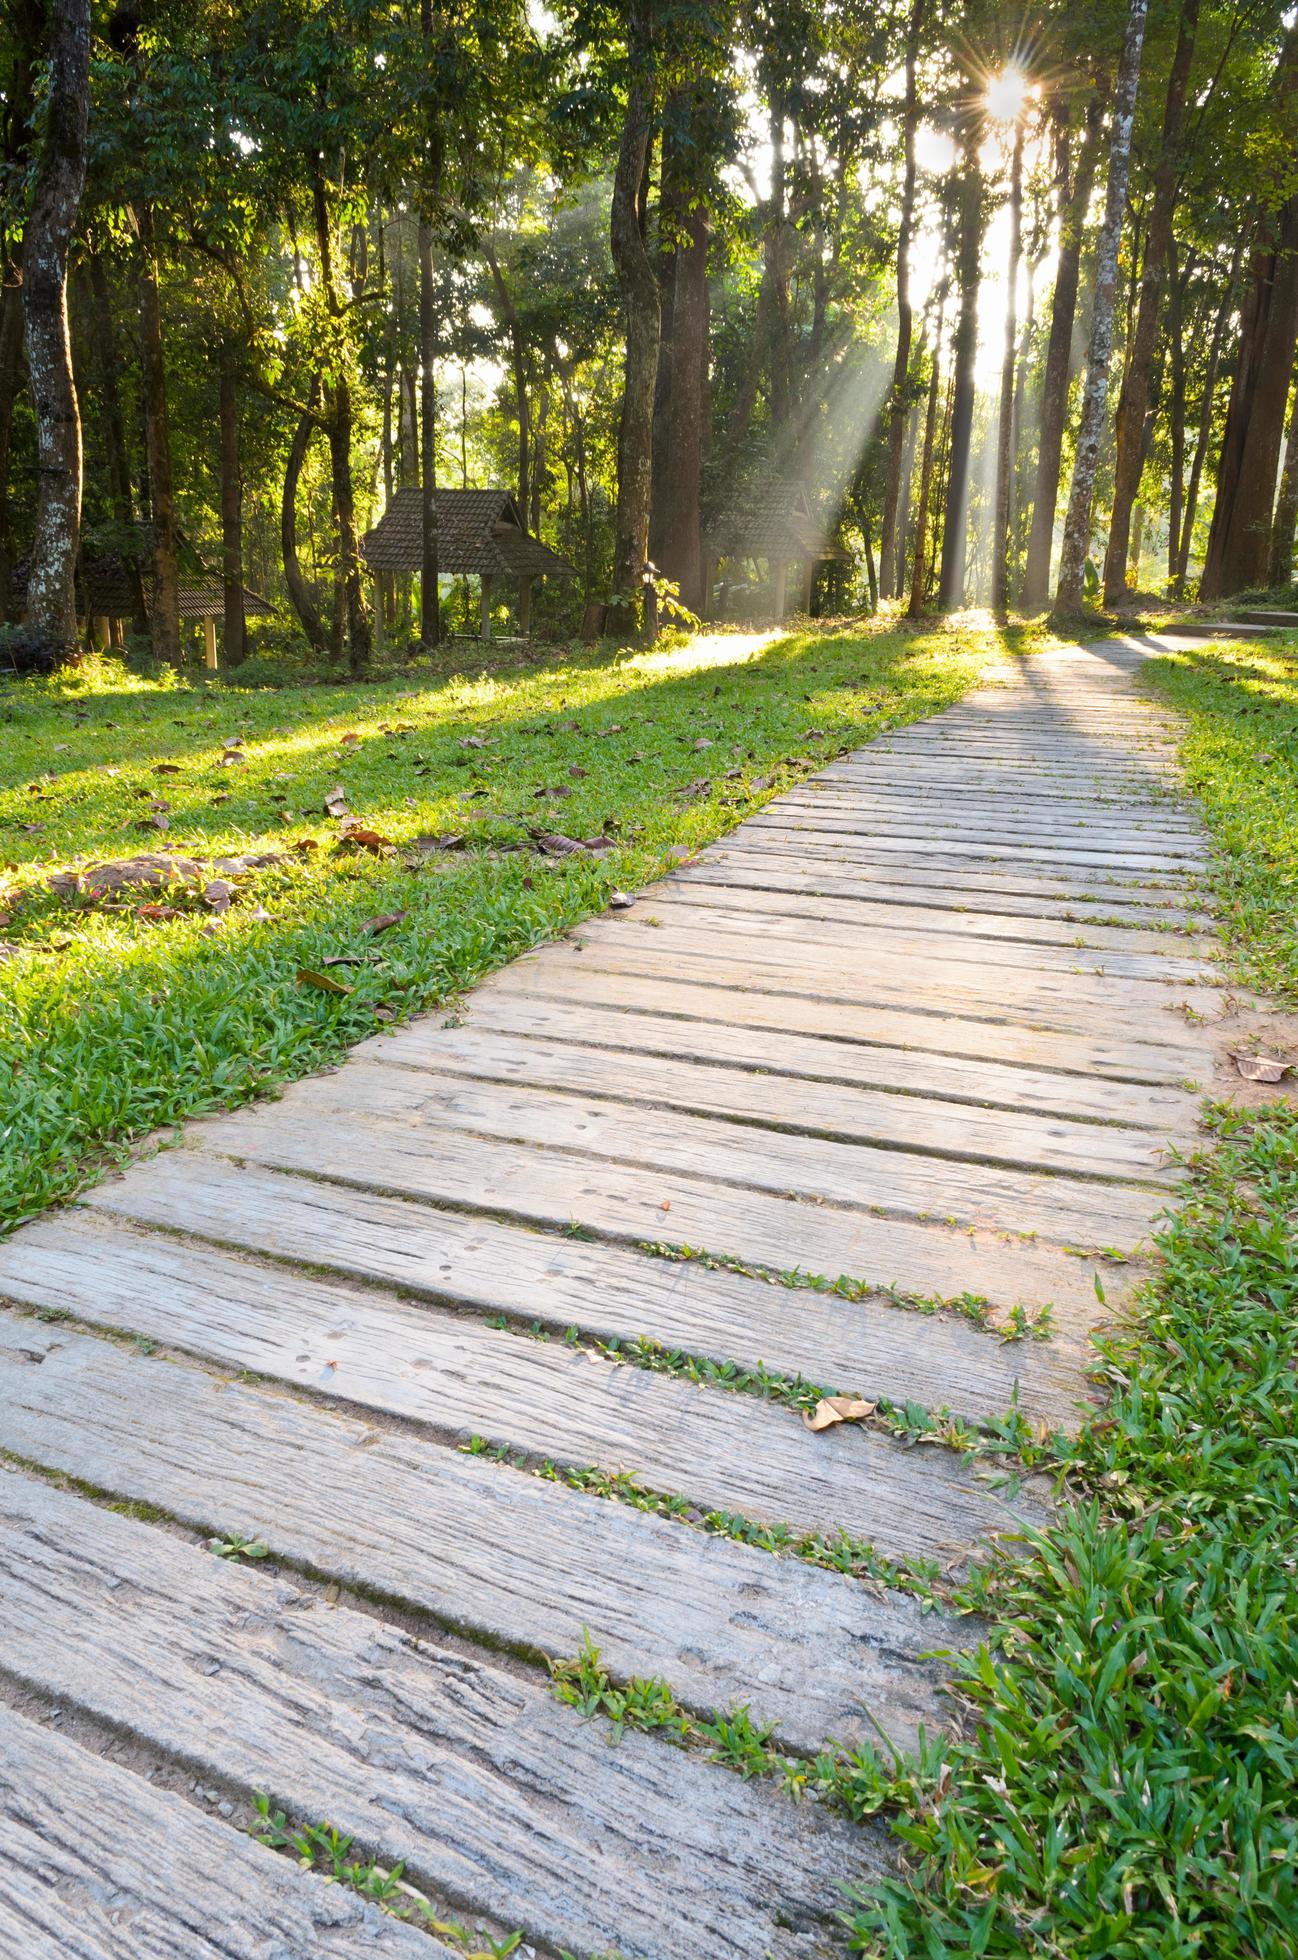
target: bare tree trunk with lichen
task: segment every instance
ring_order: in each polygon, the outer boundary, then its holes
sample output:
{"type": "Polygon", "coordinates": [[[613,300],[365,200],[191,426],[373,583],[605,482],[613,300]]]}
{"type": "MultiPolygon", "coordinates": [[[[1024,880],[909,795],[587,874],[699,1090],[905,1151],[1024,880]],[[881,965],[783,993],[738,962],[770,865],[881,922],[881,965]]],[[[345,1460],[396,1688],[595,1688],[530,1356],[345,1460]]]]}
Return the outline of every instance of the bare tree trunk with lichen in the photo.
{"type": "Polygon", "coordinates": [[[652,491],[652,427],[661,323],[658,279],[645,242],[641,221],[642,191],[648,168],[654,113],[652,0],[631,0],[628,9],[629,86],[611,204],[611,249],[623,298],[626,326],[626,366],[618,442],[618,479],[614,576],[617,627],[632,631],[641,622],[652,491]]]}
{"type": "Polygon", "coordinates": [[[48,110],[24,240],[23,291],[26,349],[37,436],[38,502],[25,614],[26,635],[43,663],[52,664],[76,646],[75,572],[79,545],[82,481],[81,425],[72,365],[66,301],[68,253],[85,179],[88,124],[90,27],[89,0],[53,0],[50,13],[48,110]]]}

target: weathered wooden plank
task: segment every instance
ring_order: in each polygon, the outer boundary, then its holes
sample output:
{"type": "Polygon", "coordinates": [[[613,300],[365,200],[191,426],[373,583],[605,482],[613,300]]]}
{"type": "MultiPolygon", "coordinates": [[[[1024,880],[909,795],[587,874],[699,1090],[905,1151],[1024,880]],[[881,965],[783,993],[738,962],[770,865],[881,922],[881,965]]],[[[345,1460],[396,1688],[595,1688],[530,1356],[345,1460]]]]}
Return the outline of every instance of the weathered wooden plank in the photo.
{"type": "Polygon", "coordinates": [[[605,931],[600,920],[579,927],[573,939],[522,959],[524,971],[544,960],[580,959],[586,967],[610,975],[632,973],[782,993],[810,1000],[838,1001],[866,1008],[890,1005],[935,1016],[1026,1023],[1030,1028],[1085,1035],[1101,1020],[1122,1038],[1181,1056],[1175,1079],[1202,1072],[1207,1059],[1206,1043],[1196,1024],[1188,1025],[1177,1009],[1188,996],[1198,1015],[1210,1015],[1219,1002],[1217,990],[1198,982],[1174,985],[1081,975],[1048,975],[1007,967],[990,976],[977,962],[952,958],[925,963],[922,971],[886,967],[884,959],[808,967],[793,946],[730,934],[693,933],[675,926],[605,931]]]}
{"type": "MultiPolygon", "coordinates": [[[[698,1387],[567,1346],[484,1325],[476,1318],[320,1280],[309,1272],[253,1264],[211,1246],[127,1230],[102,1214],[41,1221],[0,1249],[0,1293],[33,1308],[66,1310],[84,1321],[161,1341],[229,1367],[253,1371],[339,1401],[419,1423],[443,1440],[462,1444],[474,1436],[572,1466],[626,1473],[661,1491],[682,1494],[698,1507],[732,1512],[766,1523],[865,1538],[894,1558],[924,1554],[959,1537],[971,1547],[987,1530],[1012,1529],[1016,1514],[970,1465],[945,1452],[931,1453],[918,1474],[913,1460],[886,1436],[866,1431],[812,1435],[793,1412],[755,1398],[698,1387]]],[[[240,1217],[280,1204],[279,1178],[245,1176],[240,1217]]],[[[291,1191],[281,1200],[300,1218],[313,1212],[291,1191]]],[[[519,1314],[507,1285],[499,1290],[519,1314]]]]}
{"type": "MultiPolygon", "coordinates": [[[[692,866],[670,889],[673,904],[704,903],[762,916],[841,923],[869,934],[942,935],[955,942],[1020,942],[1032,946],[1148,954],[1210,965],[1221,955],[1217,942],[1206,937],[1062,918],[1018,915],[958,903],[959,893],[950,891],[944,904],[936,892],[908,893],[904,902],[882,893],[843,896],[832,890],[777,889],[772,880],[750,886],[719,868],[692,866]]],[[[656,904],[661,887],[651,887],[639,894],[641,902],[656,904]]]]}
{"type": "Polygon", "coordinates": [[[1146,851],[1203,860],[1210,854],[1202,833],[1186,820],[1175,823],[1165,816],[1139,816],[1133,813],[1107,817],[1081,803],[1046,810],[1009,807],[995,799],[962,801],[958,814],[938,797],[862,797],[853,789],[832,790],[811,780],[803,794],[791,793],[764,807],[794,821],[864,834],[958,836],[1023,845],[1029,849],[1038,843],[1065,849],[1078,847],[1146,851]]]}
{"type": "MultiPolygon", "coordinates": [[[[146,1240],[148,1271],[174,1266],[203,1301],[222,1267],[211,1241],[285,1261],[300,1259],[303,1246],[329,1271],[399,1287],[406,1296],[494,1313],[561,1333],[571,1326],[600,1339],[633,1342],[643,1338],[715,1361],[803,1376],[840,1392],[946,1406],[973,1418],[1002,1414],[1015,1394],[1031,1416],[1069,1427],[1087,1386],[1084,1332],[1094,1314],[1067,1313],[1059,1332],[1048,1341],[1005,1342],[951,1313],[912,1315],[879,1299],[849,1300],[804,1289],[792,1291],[747,1276],[569,1238],[550,1239],[488,1218],[467,1218],[412,1202],[184,1152],[171,1153],[104,1186],[90,1198],[96,1212],[177,1231],[194,1230],[197,1191],[206,1246],[185,1266],[185,1246],[169,1257],[167,1240],[146,1240]]],[[[0,1249],[0,1290],[30,1306],[62,1304],[86,1318],[134,1324],[135,1302],[120,1295],[108,1257],[99,1297],[80,1266],[47,1253],[43,1226],[34,1225],[0,1249]]],[[[315,1350],[297,1346],[293,1379],[340,1394],[353,1394],[351,1373],[327,1382],[315,1350]]],[[[285,1302],[298,1298],[289,1279],[247,1267],[237,1299],[283,1287],[285,1302]]],[[[489,1330],[517,1369],[517,1336],[489,1330]]],[[[481,1343],[458,1322],[435,1338],[481,1343]]],[[[762,1507],[751,1483],[737,1510],[762,1507]]],[[[443,1423],[457,1416],[444,1398],[434,1416],[443,1423]]],[[[718,1470],[733,1479],[749,1475],[737,1464],[718,1470]]],[[[218,1329],[229,1308],[212,1306],[211,1319],[218,1329]]],[[[351,1326],[342,1302],[334,1328],[351,1326]]],[[[176,1331],[164,1337],[205,1352],[176,1331]]],[[[449,1388],[466,1399],[471,1384],[449,1388]]],[[[532,1419],[509,1409],[509,1422],[532,1419]]]]}
{"type": "Polygon", "coordinates": [[[0,1707],[0,1816],[6,1852],[0,1863],[0,1952],[23,1960],[284,1960],[315,1955],[322,1960],[456,1960],[440,1940],[390,1916],[341,1885],[331,1885],[256,1844],[251,1838],[107,1759],[6,1707],[0,1707]]]}
{"type": "Polygon", "coordinates": [[[466,1008],[467,1025],[557,1040],[582,1041],[640,1053],[733,1063],[796,1077],[911,1093],[1130,1125],[1180,1139],[1195,1135],[1199,1100],[1187,1092],[986,1061],[974,1061],[787,1030],[775,1032],[761,1025],[759,1005],[747,1016],[732,1005],[749,997],[682,985],[651,990],[657,1006],[649,1012],[620,996],[617,1006],[605,1006],[592,988],[590,1000],[571,1000],[543,991],[477,990],[466,1008]]]}
{"type": "MultiPolygon", "coordinates": [[[[408,1124],[357,1120],[349,1133],[339,1134],[311,1122],[269,1125],[259,1122],[260,1111],[248,1110],[194,1126],[194,1139],[239,1159],[441,1204],[462,1204],[526,1222],[587,1230],[640,1243],[663,1243],[761,1263],[775,1271],[796,1270],[944,1298],[971,1292],[999,1307],[1052,1304],[1074,1324],[1089,1330],[1097,1316],[1093,1263],[1042,1245],[1015,1242],[993,1228],[959,1230],[939,1221],[918,1222],[761,1191],[709,1175],[541,1150],[529,1154],[523,1178],[516,1144],[460,1131],[414,1133],[408,1124]]],[[[1107,1273],[1104,1284],[1110,1302],[1121,1299],[1124,1277],[1107,1273]]]]}
{"type": "Polygon", "coordinates": [[[938,1718],[938,1669],[921,1656],[957,1636],[901,1595],[876,1596],[854,1581],[552,1482],[257,1387],[222,1381],[191,1364],[127,1352],[93,1336],[8,1318],[0,1326],[0,1448],[113,1493],[155,1505],[197,1529],[259,1536],[276,1555],[419,1610],[491,1644],[552,1657],[576,1654],[588,1630],[617,1676],[664,1675],[687,1704],[706,1709],[744,1702],[797,1746],[814,1749],[827,1735],[865,1737],[864,1703],[896,1738],[938,1718]]]}
{"type": "MultiPolygon", "coordinates": [[[[358,1058],[336,1074],[292,1085],[270,1115],[268,1130],[303,1124],[318,1135],[322,1126],[368,1119],[385,1130],[404,1125],[422,1148],[436,1131],[457,1131],[671,1171],[710,1175],[761,1189],[906,1215],[1043,1235],[1059,1243],[1137,1249],[1166,1200],[1156,1187],[1084,1181],[1072,1176],[1009,1170],[970,1161],[793,1134],[745,1123],[605,1101],[522,1085],[480,1084],[464,1077],[400,1071],[358,1058]]],[[[229,1139],[245,1132],[224,1128],[221,1148],[242,1150],[229,1139]]]]}
{"type": "Polygon", "coordinates": [[[432,1073],[459,1073],[479,1082],[516,1083],[770,1125],[785,1130],[1006,1165],[1059,1170],[1152,1184],[1169,1182],[1162,1140],[1144,1129],[943,1100],[931,1091],[920,1066],[913,1069],[909,1093],[893,1093],[668,1055],[644,1055],[623,1047],[605,1047],[472,1026],[445,1027],[421,1018],[396,1033],[373,1038],[364,1046],[367,1058],[432,1073]]]}
{"type": "Polygon", "coordinates": [[[880,854],[866,841],[773,827],[760,834],[742,827],[699,855],[718,857],[757,851],[774,859],[793,858],[809,867],[841,866],[844,871],[867,870],[888,881],[940,878],[948,885],[966,876],[980,889],[1002,889],[1009,882],[1038,894],[1083,901],[1110,898],[1116,902],[1165,905],[1172,909],[1192,909],[1202,901],[1199,882],[1172,873],[1108,871],[1096,867],[1051,865],[1006,849],[979,847],[974,857],[957,857],[930,850],[880,854]]]}
{"type": "Polygon", "coordinates": [[[964,893],[970,907],[991,898],[997,911],[1027,909],[1044,916],[1102,918],[1117,922],[1125,918],[1176,925],[1203,914],[1198,893],[1180,893],[1162,885],[1125,881],[1081,882],[1016,872],[1011,862],[978,869],[962,866],[952,869],[928,865],[878,866],[864,852],[845,852],[836,846],[825,850],[763,840],[760,846],[739,830],[699,853],[681,873],[718,866],[750,876],[784,878],[790,874],[814,877],[816,887],[828,887],[845,894],[864,888],[886,887],[889,893],[940,894],[964,893]]]}
{"type": "Polygon", "coordinates": [[[1206,855],[1133,847],[1038,842],[1026,843],[1008,836],[980,835],[976,830],[968,838],[939,832],[927,834],[878,831],[863,836],[849,824],[837,825],[828,817],[799,819],[781,814],[776,804],[746,820],[750,833],[759,836],[771,829],[792,836],[852,837],[882,857],[903,858],[936,856],[957,860],[1012,856],[1016,862],[1054,867],[1064,871],[1091,868],[1112,873],[1155,873],[1165,877],[1183,877],[1207,862],[1206,855]]]}
{"type": "Polygon", "coordinates": [[[948,935],[934,924],[925,932],[896,917],[884,925],[837,910],[832,916],[810,910],[789,913],[732,903],[720,888],[680,890],[652,886],[641,895],[646,909],[662,924],[672,923],[684,929],[758,934],[762,941],[789,940],[804,947],[809,956],[854,957],[885,963],[929,964],[953,959],[975,960],[990,972],[1009,965],[1037,972],[1074,973],[1078,971],[1161,982],[1214,980],[1214,964],[1165,940],[1152,953],[1117,947],[1095,948],[1085,944],[1045,944],[1012,936],[990,937],[971,945],[971,933],[948,935]]]}
{"type": "Polygon", "coordinates": [[[618,1000],[627,1006],[729,1016],[741,1024],[883,1045],[958,1059],[999,1061],[1017,1066],[1052,1069],[1105,1081],[1180,1085],[1194,1078],[1196,1064],[1206,1072],[1211,1058],[1206,1051],[1188,1055],[1184,1044],[1133,1038],[1124,1032],[1058,1029],[961,1014],[908,1010],[904,1005],[814,998],[790,988],[757,988],[750,984],[749,969],[733,963],[712,978],[701,964],[678,976],[655,970],[641,972],[622,961],[615,988],[610,988],[603,954],[597,959],[557,957],[519,961],[483,982],[474,999],[486,990],[531,998],[535,994],[580,1001],[618,1000]]]}
{"type": "MultiPolygon", "coordinates": [[[[856,1831],[813,1806],[795,1806],[651,1735],[627,1735],[617,1747],[533,1682],[314,1597],[286,1578],[250,1573],[53,1489],[1,1477],[0,1611],[6,1667],[15,1675],[201,1767],[202,1772],[334,1824],[451,1900],[466,1916],[489,1915],[549,1945],[591,1953],[615,1949],[629,1960],[757,1960],[806,1952],[805,1934],[833,1914],[837,1882],[878,1871],[887,1858],[877,1830],[856,1831]]],[[[294,1893],[290,1867],[282,1876],[286,1898],[294,1893]]]]}

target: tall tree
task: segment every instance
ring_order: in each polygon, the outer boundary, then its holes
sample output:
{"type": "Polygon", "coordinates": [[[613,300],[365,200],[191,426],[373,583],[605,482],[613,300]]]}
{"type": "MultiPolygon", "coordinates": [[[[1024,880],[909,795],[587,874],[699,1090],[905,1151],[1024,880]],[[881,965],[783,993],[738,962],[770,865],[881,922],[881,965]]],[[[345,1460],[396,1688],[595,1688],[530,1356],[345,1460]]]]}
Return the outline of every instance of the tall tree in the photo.
{"type": "Polygon", "coordinates": [[[1117,602],[1125,588],[1132,508],[1138,493],[1145,449],[1145,425],[1172,233],[1184,131],[1186,103],[1199,16],[1199,0],[1182,0],[1176,44],[1168,79],[1159,152],[1152,176],[1152,189],[1140,283],[1138,309],[1117,409],[1115,478],[1110,528],[1104,571],[1105,603],[1117,602]]]}
{"type": "Polygon", "coordinates": [[[1017,288],[1022,251],[1022,190],[1025,125],[1025,108],[1021,105],[1015,117],[1011,159],[1010,198],[1010,250],[1008,263],[1003,355],[997,438],[996,478],[992,554],[992,605],[1003,614],[1009,602],[1009,548],[1014,456],[1016,366],[1018,351],[1017,288]]]}
{"type": "Polygon", "coordinates": [[[967,539],[967,511],[975,394],[975,368],[978,334],[977,316],[983,220],[982,181],[977,154],[983,131],[981,114],[967,104],[961,125],[958,197],[958,238],[955,271],[960,306],[954,335],[950,442],[938,606],[944,611],[957,610],[964,602],[967,539]]]}
{"type": "Polygon", "coordinates": [[[627,97],[613,185],[610,224],[611,249],[623,300],[626,334],[624,381],[618,439],[616,532],[613,581],[618,604],[615,617],[624,630],[640,625],[644,601],[652,486],[652,424],[660,329],[660,298],[657,277],[643,231],[655,105],[654,0],[627,0],[627,97]]]}
{"type": "MultiPolygon", "coordinates": [[[[1273,506],[1289,385],[1298,337],[1298,192],[1265,216],[1261,240],[1254,252],[1249,287],[1243,307],[1238,354],[1218,466],[1215,506],[1200,589],[1201,598],[1214,599],[1266,582],[1269,561],[1273,506]]],[[[1277,67],[1274,93],[1286,109],[1298,98],[1298,22],[1289,24],[1277,67]]]]}
{"type": "Polygon", "coordinates": [[[1050,568],[1068,402],[1072,350],[1083,241],[1101,145],[1104,101],[1098,84],[1089,91],[1078,155],[1072,160],[1068,124],[1061,119],[1056,138],[1060,202],[1058,255],[1040,402],[1038,456],[1022,598],[1025,611],[1039,611],[1048,601],[1050,568]]]}
{"type": "Polygon", "coordinates": [[[75,575],[79,545],[82,487],[81,425],[72,362],[67,309],[68,254],[85,181],[89,114],[90,0],[50,0],[46,121],[37,156],[35,179],[24,235],[23,276],[25,338],[38,448],[38,494],[35,530],[24,624],[33,655],[42,665],[73,649],[76,641],[75,575]]]}
{"type": "Polygon", "coordinates": [[[881,524],[879,564],[880,589],[885,597],[899,596],[905,578],[898,520],[905,432],[911,405],[908,386],[913,328],[913,308],[910,289],[910,260],[916,201],[916,135],[918,123],[917,69],[927,0],[912,0],[905,47],[904,96],[902,113],[903,173],[895,268],[898,332],[888,413],[888,454],[881,524]]]}
{"type": "Polygon", "coordinates": [[[1096,474],[1103,435],[1113,340],[1118,258],[1129,176],[1132,132],[1147,16],[1147,0],[1131,0],[1115,88],[1105,209],[1097,245],[1096,287],[1071,490],[1063,540],[1055,608],[1062,614],[1075,613],[1082,605],[1085,562],[1089,551],[1096,474]]]}

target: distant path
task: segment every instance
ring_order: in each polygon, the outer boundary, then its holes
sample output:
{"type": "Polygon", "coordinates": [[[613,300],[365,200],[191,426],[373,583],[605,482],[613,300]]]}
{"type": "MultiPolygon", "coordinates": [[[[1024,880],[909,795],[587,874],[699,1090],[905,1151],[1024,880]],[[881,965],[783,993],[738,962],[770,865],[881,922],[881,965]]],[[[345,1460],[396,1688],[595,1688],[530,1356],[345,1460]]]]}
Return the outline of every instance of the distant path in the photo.
{"type": "MultiPolygon", "coordinates": [[[[630,1340],[977,1420],[1019,1405],[1045,1426],[1077,1422],[1101,1285],[1112,1313],[1134,1270],[1096,1253],[1136,1253],[1169,1193],[1168,1145],[1189,1145],[1210,1055],[1197,1014],[1214,1009],[1212,954],[1193,887],[1207,846],[1178,790],[1167,718],[1131,685],[1141,650],[1114,641],[1017,662],[1010,680],[828,766],[641,897],[479,986],[452,1026],[426,1016],[263,1106],[191,1124],[185,1140],[1,1246],[0,1449],[150,1510],[134,1518],[18,1470],[0,1479],[0,1756],[29,1765],[0,1787],[0,1812],[33,1861],[0,1876],[0,1948],[33,1951],[53,1880],[109,1912],[103,1953],[208,1951],[184,1913],[183,1859],[209,1865],[259,1789],[303,1820],[326,1818],[468,1921],[521,1929],[537,1952],[694,1960],[822,1953],[837,1883],[880,1869],[887,1841],[649,1735],[621,1740],[552,1699],[540,1658],[574,1656],[588,1630],[613,1678],[660,1675],[696,1714],[742,1702],[793,1750],[914,1733],[945,1720],[934,1648],[963,1635],[910,1597],[527,1472],[540,1462],[629,1472],[689,1508],[872,1541],[883,1558],[953,1569],[1018,1515],[964,1457],[857,1424],[813,1434],[779,1404],[604,1359],[594,1344],[630,1340]],[[129,1787],[155,1841],[174,1845],[164,1883],[130,1840],[60,1830],[59,1815],[125,1814],[129,1787]],[[977,1295],[997,1322],[1050,1307],[1049,1338],[1008,1341],[948,1304],[977,1295]],[[217,1561],[199,1546],[208,1533],[264,1540],[264,1564],[217,1561]],[[779,1282],[759,1269],[867,1283],[863,1299],[779,1282]],[[459,1448],[471,1435],[510,1448],[510,1463],[459,1448]],[[653,1245],[707,1252],[711,1261],[654,1257],[653,1245]],[[51,1707],[66,1738],[41,1752],[51,1707]]],[[[230,1891],[230,1930],[333,1911],[345,1902],[308,1879],[277,1895],[268,1853],[230,1891]]],[[[414,1937],[352,1910],[292,1952],[406,1952],[414,1937]]]]}

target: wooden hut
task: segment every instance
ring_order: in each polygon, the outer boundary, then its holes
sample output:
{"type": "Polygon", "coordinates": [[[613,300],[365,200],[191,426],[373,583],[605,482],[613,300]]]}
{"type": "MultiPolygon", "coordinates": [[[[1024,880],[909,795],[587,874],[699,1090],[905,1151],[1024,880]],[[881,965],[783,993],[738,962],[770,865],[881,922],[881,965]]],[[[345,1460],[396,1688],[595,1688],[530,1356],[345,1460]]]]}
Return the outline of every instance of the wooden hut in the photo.
{"type": "MultiPolygon", "coordinates": [[[[218,580],[199,585],[181,584],[178,593],[178,608],[181,621],[201,621],[204,629],[205,666],[216,671],[218,664],[216,621],[224,616],[224,584],[218,580]]],[[[273,616],[273,607],[267,599],[247,588],[242,588],[244,619],[273,616]]]]}
{"type": "Polygon", "coordinates": [[[794,479],[771,477],[741,483],[706,531],[704,610],[712,612],[713,589],[722,567],[737,561],[765,564],[770,591],[770,616],[779,621],[785,616],[789,570],[793,569],[803,611],[811,613],[815,572],[821,563],[848,560],[849,554],[824,535],[823,528],[813,514],[804,485],[794,479]]]}
{"type": "MultiPolygon", "coordinates": [[[[439,572],[474,575],[480,580],[482,638],[491,638],[490,610],[493,581],[501,577],[518,582],[520,630],[525,636],[529,628],[531,587],[534,577],[576,578],[576,568],[527,531],[514,496],[502,489],[455,489],[439,487],[436,492],[439,572]]],[[[378,575],[419,572],[422,562],[422,490],[414,486],[397,489],[378,523],[362,539],[362,552],[371,570],[378,575]]]]}

